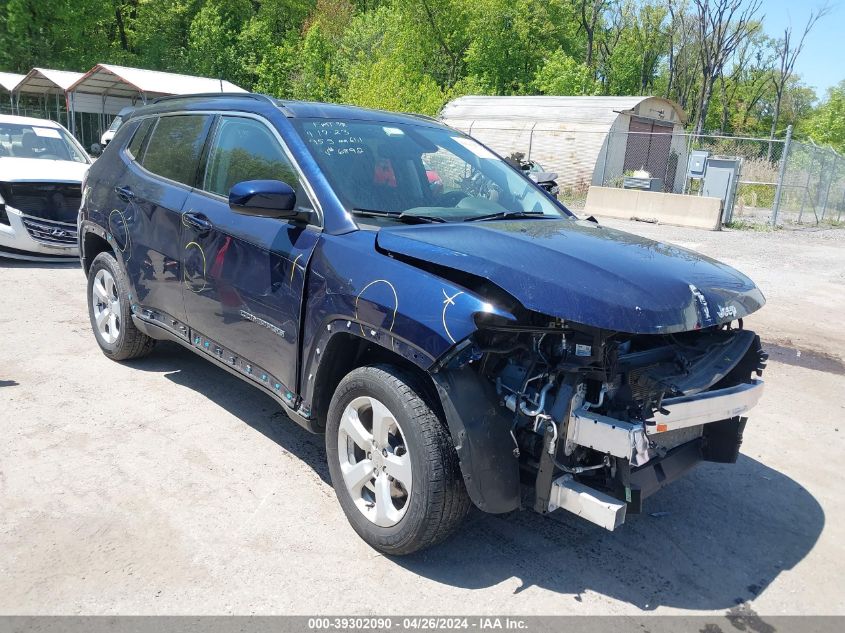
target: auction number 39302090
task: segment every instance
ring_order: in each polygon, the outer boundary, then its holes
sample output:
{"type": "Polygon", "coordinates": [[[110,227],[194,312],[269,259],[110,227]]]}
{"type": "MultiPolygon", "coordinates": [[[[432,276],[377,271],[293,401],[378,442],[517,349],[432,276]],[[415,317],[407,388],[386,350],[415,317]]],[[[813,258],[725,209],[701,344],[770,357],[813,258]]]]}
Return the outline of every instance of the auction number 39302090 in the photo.
{"type": "Polygon", "coordinates": [[[527,628],[526,622],[520,618],[488,616],[471,618],[465,617],[422,616],[396,618],[369,616],[359,617],[316,617],[308,619],[308,629],[313,630],[397,630],[520,630],[527,628]]]}

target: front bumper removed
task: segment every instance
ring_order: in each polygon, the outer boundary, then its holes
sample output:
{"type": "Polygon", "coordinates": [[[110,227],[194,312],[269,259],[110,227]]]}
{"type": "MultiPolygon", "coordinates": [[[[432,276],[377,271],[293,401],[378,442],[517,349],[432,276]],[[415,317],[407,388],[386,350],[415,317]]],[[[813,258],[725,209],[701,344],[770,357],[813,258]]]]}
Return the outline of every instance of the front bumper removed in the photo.
{"type": "Polygon", "coordinates": [[[644,423],[632,423],[594,413],[582,407],[572,412],[567,430],[566,449],[569,453],[579,445],[618,459],[617,490],[605,492],[590,487],[568,474],[553,480],[548,510],[565,509],[612,531],[624,522],[627,511],[639,512],[644,499],[683,475],[701,461],[735,462],[746,419],[741,416],[757,404],[763,392],[763,380],[754,380],[749,383],[688,396],[663,400],[663,411],[658,413],[644,423]],[[662,454],[657,454],[652,448],[660,434],[701,427],[701,434],[662,454]]]}

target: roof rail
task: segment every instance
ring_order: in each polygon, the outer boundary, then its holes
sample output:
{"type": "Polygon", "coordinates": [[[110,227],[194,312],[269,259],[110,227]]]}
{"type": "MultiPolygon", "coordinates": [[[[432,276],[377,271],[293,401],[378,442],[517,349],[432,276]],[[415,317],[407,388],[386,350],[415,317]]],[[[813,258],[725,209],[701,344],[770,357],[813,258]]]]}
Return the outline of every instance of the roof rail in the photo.
{"type": "Polygon", "coordinates": [[[274,103],[271,97],[262,94],[246,92],[216,92],[212,93],[204,93],[177,95],[169,95],[155,98],[149,103],[154,104],[172,100],[200,98],[204,99],[211,98],[246,98],[274,103]]]}
{"type": "Polygon", "coordinates": [[[403,112],[399,113],[407,116],[411,116],[420,119],[442,124],[442,121],[441,121],[435,117],[429,115],[417,113],[409,112],[403,112]]]}
{"type": "Polygon", "coordinates": [[[155,104],[162,102],[179,99],[198,98],[204,99],[209,98],[246,98],[266,102],[280,109],[288,118],[293,117],[293,113],[288,109],[282,101],[268,95],[260,93],[240,92],[233,93],[203,93],[180,95],[171,95],[154,98],[150,103],[155,104]]]}

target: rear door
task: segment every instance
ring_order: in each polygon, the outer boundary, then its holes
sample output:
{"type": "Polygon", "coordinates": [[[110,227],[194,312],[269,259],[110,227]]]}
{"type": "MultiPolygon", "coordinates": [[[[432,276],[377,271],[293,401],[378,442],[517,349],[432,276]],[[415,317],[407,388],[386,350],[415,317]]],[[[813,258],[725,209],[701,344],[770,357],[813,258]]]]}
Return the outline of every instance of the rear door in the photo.
{"type": "MultiPolygon", "coordinates": [[[[127,149],[133,158],[116,184],[113,191],[121,204],[110,213],[109,228],[116,237],[126,235],[121,248],[127,271],[137,296],[132,299],[146,315],[173,329],[185,320],[182,290],[181,253],[182,209],[196,178],[202,152],[213,118],[207,114],[162,115],[148,125],[147,137],[131,153],[135,138],[127,149]]],[[[139,132],[146,125],[142,122],[139,132]]]]}
{"type": "Polygon", "coordinates": [[[225,114],[220,116],[210,142],[205,168],[196,190],[190,193],[184,206],[182,252],[185,275],[184,298],[188,322],[193,332],[193,343],[282,395],[295,391],[301,313],[306,266],[320,233],[318,226],[277,219],[246,216],[234,213],[228,206],[228,192],[237,182],[262,179],[281,180],[292,186],[297,194],[297,209],[313,210],[312,200],[305,191],[304,182],[277,132],[267,121],[250,115],[225,114]]]}

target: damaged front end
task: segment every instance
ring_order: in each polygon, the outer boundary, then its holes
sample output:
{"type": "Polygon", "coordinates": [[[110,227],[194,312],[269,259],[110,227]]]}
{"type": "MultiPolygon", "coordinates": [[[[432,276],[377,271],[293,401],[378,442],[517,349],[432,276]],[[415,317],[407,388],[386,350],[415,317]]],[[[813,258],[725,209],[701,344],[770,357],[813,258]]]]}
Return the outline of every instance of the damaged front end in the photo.
{"type": "MultiPolygon", "coordinates": [[[[757,335],[744,329],[742,319],[764,306],[764,296],[750,278],[727,265],[697,253],[581,220],[551,220],[451,223],[381,229],[376,244],[395,261],[401,261],[454,284],[477,297],[473,305],[465,304],[463,335],[448,338],[455,344],[429,368],[459,457],[468,493],[477,506],[489,512],[506,512],[527,505],[542,513],[563,507],[612,530],[622,522],[627,511],[640,512],[643,499],[702,461],[735,462],[747,411],[758,401],[763,386],[758,378],[766,360],[757,335]],[[479,310],[478,303],[493,307],[479,310]]],[[[444,315],[454,291],[445,292],[444,315]]]]}
{"type": "Polygon", "coordinates": [[[612,531],[623,522],[627,512],[640,512],[643,500],[702,461],[733,462],[737,459],[747,412],[760,399],[763,383],[759,380],[767,357],[756,334],[743,328],[742,320],[691,331],[669,334],[629,334],[584,326],[531,313],[518,323],[492,315],[477,315],[478,330],[454,349],[433,373],[448,420],[461,420],[456,443],[471,496],[482,509],[498,513],[525,504],[542,514],[564,508],[612,531]]]}

